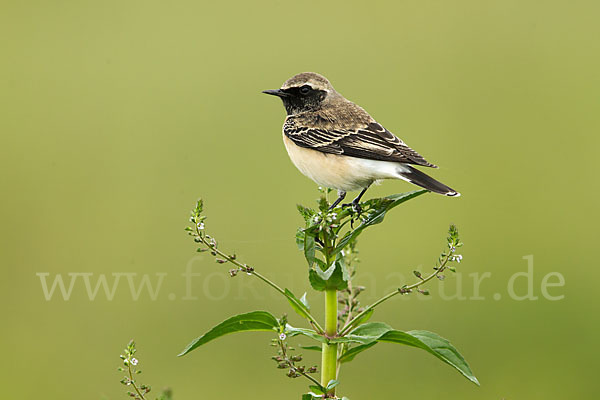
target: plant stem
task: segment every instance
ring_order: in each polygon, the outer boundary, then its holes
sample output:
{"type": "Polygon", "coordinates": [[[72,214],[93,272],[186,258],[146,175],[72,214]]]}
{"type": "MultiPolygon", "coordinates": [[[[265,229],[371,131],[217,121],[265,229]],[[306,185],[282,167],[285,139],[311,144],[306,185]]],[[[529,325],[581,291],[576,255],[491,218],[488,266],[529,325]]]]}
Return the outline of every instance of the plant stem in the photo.
{"type": "MultiPolygon", "coordinates": [[[[337,360],[338,344],[327,344],[323,343],[322,348],[321,386],[326,387],[329,382],[337,378],[337,360]]],[[[337,334],[337,290],[333,289],[327,289],[325,292],[325,332],[327,337],[334,338],[337,334]]],[[[327,394],[331,395],[335,395],[335,389],[333,389],[327,394]]]]}
{"type": "Polygon", "coordinates": [[[145,398],[138,388],[133,378],[133,374],[132,372],[130,362],[131,362],[130,360],[127,364],[129,377],[131,384],[136,392],[140,397],[143,400],[145,400],[145,398]]]}

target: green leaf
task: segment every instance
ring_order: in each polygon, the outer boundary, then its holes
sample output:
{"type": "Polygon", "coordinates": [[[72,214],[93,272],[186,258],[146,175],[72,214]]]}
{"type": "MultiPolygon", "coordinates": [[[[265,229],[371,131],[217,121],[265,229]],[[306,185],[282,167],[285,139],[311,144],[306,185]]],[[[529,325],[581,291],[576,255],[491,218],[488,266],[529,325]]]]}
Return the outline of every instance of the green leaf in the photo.
{"type": "Polygon", "coordinates": [[[203,200],[198,198],[196,206],[194,210],[194,213],[197,215],[201,214],[203,210],[203,200]]]}
{"type": "Polygon", "coordinates": [[[330,265],[327,269],[323,271],[322,269],[316,267],[316,271],[319,277],[325,281],[329,280],[333,274],[336,268],[335,264],[330,265]]]}
{"type": "Polygon", "coordinates": [[[319,209],[323,214],[325,214],[330,210],[328,210],[330,205],[329,204],[325,196],[321,196],[317,201],[319,209]]]}
{"type": "Polygon", "coordinates": [[[277,319],[271,314],[265,311],[254,311],[248,313],[237,315],[226,320],[211,329],[210,331],[194,340],[178,355],[181,356],[185,355],[198,347],[207,343],[215,339],[228,334],[236,332],[249,331],[272,331],[277,329],[279,325],[277,319]]]}
{"type": "MultiPolygon", "coordinates": [[[[324,395],[321,389],[320,388],[318,392],[311,392],[302,395],[302,400],[320,400],[324,398],[324,395]]],[[[315,387],[319,387],[315,385],[311,385],[309,386],[310,388],[315,387]]]]}
{"type": "Polygon", "coordinates": [[[326,388],[327,391],[329,391],[333,389],[334,388],[339,385],[339,381],[335,380],[330,380],[327,385],[326,388]]]}
{"type": "Polygon", "coordinates": [[[390,331],[393,330],[389,325],[379,322],[374,322],[368,323],[359,326],[353,330],[347,335],[343,337],[331,339],[331,342],[335,343],[352,342],[359,343],[364,345],[376,342],[381,336],[390,331]]]}
{"type": "Polygon", "coordinates": [[[305,221],[308,226],[309,223],[315,214],[315,211],[307,207],[305,207],[299,204],[297,204],[297,209],[305,221]]]}
{"type": "Polygon", "coordinates": [[[321,352],[322,351],[322,347],[320,346],[306,346],[300,345],[299,347],[306,350],[315,351],[321,352]]]}
{"type": "Polygon", "coordinates": [[[380,322],[372,322],[370,323],[366,323],[359,326],[350,332],[351,335],[366,337],[373,337],[377,339],[389,331],[394,330],[390,326],[384,323],[380,322]]]}
{"type": "Polygon", "coordinates": [[[309,310],[305,304],[293,294],[287,287],[284,291],[286,297],[291,306],[295,312],[304,318],[309,319],[309,310]]]}
{"type": "Polygon", "coordinates": [[[309,272],[309,281],[313,289],[319,291],[324,291],[326,288],[326,281],[319,277],[319,275],[315,269],[310,269],[309,272]]]}
{"type": "Polygon", "coordinates": [[[423,189],[405,193],[397,194],[381,198],[372,199],[364,203],[363,208],[367,209],[368,215],[367,219],[360,224],[357,228],[347,233],[339,242],[333,251],[333,254],[339,253],[349,242],[355,239],[365,229],[370,226],[378,224],[382,222],[387,212],[393,208],[413,198],[429,192],[428,190],[423,189]]]}
{"type": "Polygon", "coordinates": [[[338,263],[340,268],[342,272],[342,280],[346,282],[350,281],[350,275],[346,265],[344,257],[341,252],[336,255],[336,263],[338,263]]]}
{"type": "Polygon", "coordinates": [[[407,345],[425,350],[444,362],[452,366],[468,379],[479,386],[479,382],[473,374],[469,366],[457,349],[453,347],[449,341],[432,332],[420,330],[416,330],[405,332],[394,330],[385,323],[374,322],[360,325],[342,338],[331,339],[331,343],[338,342],[352,342],[361,343],[361,345],[350,348],[338,359],[342,362],[348,362],[353,360],[356,355],[372,347],[378,342],[387,342],[407,345]]]}
{"type": "Polygon", "coordinates": [[[301,298],[299,299],[302,304],[306,307],[306,309],[310,311],[310,307],[308,301],[306,297],[307,293],[305,292],[301,298]]]}
{"type": "Polygon", "coordinates": [[[315,340],[321,343],[328,343],[328,340],[324,336],[319,334],[315,331],[311,329],[303,328],[296,328],[288,324],[286,327],[286,331],[289,337],[293,337],[299,335],[303,335],[310,338],[315,340]]]}
{"type": "MultiPolygon", "coordinates": [[[[348,287],[348,280],[350,277],[341,257],[340,259],[335,261],[328,269],[324,271],[318,268],[315,268],[315,272],[317,273],[319,279],[321,279],[321,287],[324,283],[325,289],[330,289],[343,290],[348,287]]],[[[310,280],[310,274],[309,277],[310,280]]]]}
{"type": "Polygon", "coordinates": [[[340,362],[343,363],[352,361],[355,357],[357,355],[361,352],[366,350],[372,347],[377,344],[377,340],[373,342],[368,344],[355,346],[345,351],[339,359],[340,362]]]}
{"type": "MultiPolygon", "coordinates": [[[[315,395],[316,394],[324,394],[324,392],[320,386],[314,385],[309,385],[309,387],[315,395]]],[[[311,397],[312,399],[312,396],[311,397]]]]}
{"type": "Polygon", "coordinates": [[[315,237],[307,230],[305,230],[304,241],[304,254],[310,269],[314,265],[315,261],[315,237]]]}
{"type": "Polygon", "coordinates": [[[354,326],[358,326],[359,325],[367,322],[372,316],[374,312],[374,309],[371,309],[368,311],[361,317],[353,323],[354,326]]]}
{"type": "Polygon", "coordinates": [[[297,247],[298,245],[298,249],[302,251],[304,248],[304,238],[305,234],[303,229],[302,228],[298,228],[298,229],[295,236],[297,247]]]}
{"type": "Polygon", "coordinates": [[[449,341],[432,332],[421,330],[416,330],[405,332],[395,330],[386,333],[378,340],[384,342],[389,342],[403,344],[422,349],[430,353],[439,359],[455,368],[464,376],[472,382],[478,385],[480,384],[474,375],[469,366],[457,349],[453,347],[449,341]]]}
{"type": "MultiPolygon", "coordinates": [[[[372,347],[378,342],[388,342],[407,345],[425,350],[456,369],[468,379],[478,385],[480,385],[467,363],[457,350],[451,345],[449,341],[432,332],[417,330],[406,332],[391,329],[390,327],[383,323],[367,323],[358,327],[345,336],[347,342],[357,342],[362,344],[346,351],[340,358],[340,362],[345,362],[352,361],[357,354],[372,347]]],[[[338,338],[330,340],[334,343],[338,338]]]]}
{"type": "Polygon", "coordinates": [[[328,289],[345,290],[348,286],[348,274],[341,262],[335,261],[328,269],[324,271],[318,267],[309,270],[309,280],[314,290],[321,291],[328,289]]]}

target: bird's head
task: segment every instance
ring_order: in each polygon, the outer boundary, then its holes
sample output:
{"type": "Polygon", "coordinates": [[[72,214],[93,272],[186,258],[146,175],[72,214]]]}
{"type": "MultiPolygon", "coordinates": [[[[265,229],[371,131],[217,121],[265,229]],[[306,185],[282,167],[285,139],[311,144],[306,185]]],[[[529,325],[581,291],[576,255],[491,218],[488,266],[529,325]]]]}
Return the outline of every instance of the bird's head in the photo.
{"type": "Polygon", "coordinates": [[[282,99],[288,115],[292,115],[309,111],[315,111],[320,109],[330,100],[338,95],[329,81],[321,75],[311,72],[305,72],[296,75],[287,80],[280,89],[263,91],[263,93],[277,96],[282,99]]]}

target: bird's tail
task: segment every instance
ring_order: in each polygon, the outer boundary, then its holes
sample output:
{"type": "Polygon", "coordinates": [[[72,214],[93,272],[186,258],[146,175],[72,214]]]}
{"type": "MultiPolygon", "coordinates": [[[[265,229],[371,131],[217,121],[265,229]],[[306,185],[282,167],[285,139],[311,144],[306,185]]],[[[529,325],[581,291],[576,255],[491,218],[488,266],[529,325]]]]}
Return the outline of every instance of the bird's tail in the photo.
{"type": "Polygon", "coordinates": [[[436,193],[448,196],[460,196],[460,193],[424,173],[409,165],[404,164],[399,172],[402,179],[436,193]]]}

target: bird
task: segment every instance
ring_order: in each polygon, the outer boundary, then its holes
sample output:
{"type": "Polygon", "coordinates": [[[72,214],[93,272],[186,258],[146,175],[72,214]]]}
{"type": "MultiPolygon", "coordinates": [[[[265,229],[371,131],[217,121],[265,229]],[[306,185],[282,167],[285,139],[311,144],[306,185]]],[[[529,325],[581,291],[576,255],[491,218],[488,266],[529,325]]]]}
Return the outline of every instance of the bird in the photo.
{"type": "Polygon", "coordinates": [[[354,211],[361,214],[360,200],[372,183],[385,179],[401,179],[424,188],[432,192],[457,198],[461,194],[414,167],[438,168],[385,128],[360,106],[348,100],[336,91],[328,79],[318,73],[304,72],[287,79],[279,89],[263,91],[263,93],[281,98],[287,114],[283,126],[283,141],[290,159],[300,172],[321,186],[337,190],[338,197],[329,209],[334,208],[345,199],[347,191],[361,191],[351,203],[341,206],[351,206],[354,211]]]}

